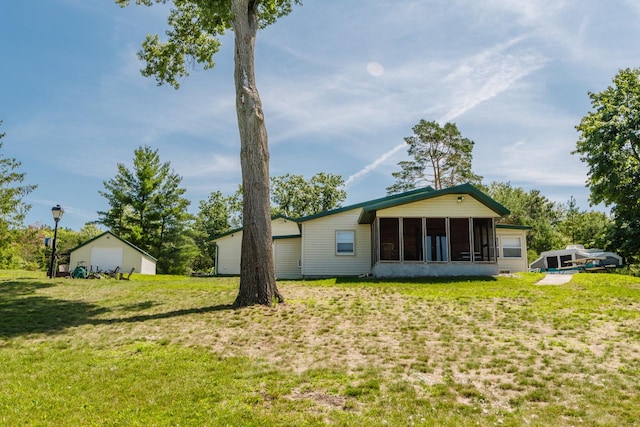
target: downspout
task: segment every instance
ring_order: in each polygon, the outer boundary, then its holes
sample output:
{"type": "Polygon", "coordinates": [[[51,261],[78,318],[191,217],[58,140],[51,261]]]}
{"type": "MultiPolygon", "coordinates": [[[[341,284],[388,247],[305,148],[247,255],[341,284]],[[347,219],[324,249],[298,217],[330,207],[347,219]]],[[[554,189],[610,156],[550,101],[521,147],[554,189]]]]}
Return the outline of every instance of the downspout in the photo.
{"type": "Polygon", "coordinates": [[[219,276],[218,268],[219,266],[219,247],[216,241],[215,245],[215,249],[214,268],[214,274],[215,276],[219,276]]]}

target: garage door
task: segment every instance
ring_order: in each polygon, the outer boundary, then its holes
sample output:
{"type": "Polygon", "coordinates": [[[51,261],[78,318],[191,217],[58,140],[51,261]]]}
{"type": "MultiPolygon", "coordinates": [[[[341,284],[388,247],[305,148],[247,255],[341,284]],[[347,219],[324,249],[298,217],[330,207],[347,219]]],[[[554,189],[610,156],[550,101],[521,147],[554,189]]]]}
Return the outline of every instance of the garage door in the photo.
{"type": "Polygon", "coordinates": [[[122,268],[123,256],[123,248],[92,248],[91,253],[91,265],[93,266],[94,270],[99,268],[101,271],[112,270],[118,267],[122,268]]]}

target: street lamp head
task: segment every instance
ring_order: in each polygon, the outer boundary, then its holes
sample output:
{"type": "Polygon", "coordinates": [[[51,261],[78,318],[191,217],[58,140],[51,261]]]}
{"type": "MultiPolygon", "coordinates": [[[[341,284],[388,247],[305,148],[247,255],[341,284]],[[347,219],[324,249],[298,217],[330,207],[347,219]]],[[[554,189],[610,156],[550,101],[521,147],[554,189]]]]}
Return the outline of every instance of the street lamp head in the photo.
{"type": "Polygon", "coordinates": [[[64,209],[59,205],[57,205],[51,209],[52,214],[55,221],[57,223],[60,219],[64,213],[64,209]]]}

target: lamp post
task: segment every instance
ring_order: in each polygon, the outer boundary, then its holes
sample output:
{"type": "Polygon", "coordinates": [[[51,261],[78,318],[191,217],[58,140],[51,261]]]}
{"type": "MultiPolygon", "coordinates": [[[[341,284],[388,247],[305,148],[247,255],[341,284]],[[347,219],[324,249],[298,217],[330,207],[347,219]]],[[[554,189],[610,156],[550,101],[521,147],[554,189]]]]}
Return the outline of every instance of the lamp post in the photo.
{"type": "Polygon", "coordinates": [[[49,277],[54,278],[55,276],[54,269],[56,249],[56,243],[58,223],[64,213],[64,209],[59,205],[57,205],[51,209],[52,215],[55,221],[54,236],[52,246],[52,250],[51,261],[49,271],[49,277]]]}

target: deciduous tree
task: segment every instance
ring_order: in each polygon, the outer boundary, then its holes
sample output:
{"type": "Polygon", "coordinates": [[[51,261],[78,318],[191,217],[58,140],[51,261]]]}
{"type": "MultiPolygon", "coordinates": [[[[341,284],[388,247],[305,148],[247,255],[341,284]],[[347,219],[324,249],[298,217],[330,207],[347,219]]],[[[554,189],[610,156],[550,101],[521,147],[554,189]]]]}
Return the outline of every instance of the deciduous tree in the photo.
{"type": "MultiPolygon", "coordinates": [[[[201,63],[205,69],[214,67],[213,57],[220,49],[219,37],[231,29],[234,33],[236,107],[241,146],[240,150],[244,206],[240,288],[235,303],[236,307],[257,304],[271,305],[275,301],[284,301],[276,286],[272,252],[269,195],[269,156],[266,127],[260,98],[255,79],[254,54],[257,31],[291,12],[293,5],[301,0],[174,0],[174,6],[168,17],[169,28],[166,41],[161,41],[158,35],[148,35],[138,56],[147,64],[141,73],[146,76],[155,76],[158,83],[179,87],[178,78],[188,75],[187,63],[201,63]]],[[[166,3],[166,0],[136,0],[137,4],[151,5],[155,3],[166,3]]],[[[128,5],[131,0],[114,0],[122,6],[128,5]]]]}
{"type": "Polygon", "coordinates": [[[612,224],[612,220],[606,213],[597,211],[588,211],[579,209],[575,198],[571,197],[567,203],[566,207],[562,206],[562,217],[556,226],[563,236],[567,244],[581,244],[588,248],[601,248],[615,251],[618,248],[612,248],[609,241],[612,224]]]}
{"type": "Polygon", "coordinates": [[[487,194],[495,200],[510,210],[510,215],[503,220],[507,223],[529,226],[533,227],[527,234],[527,243],[528,249],[533,251],[537,254],[547,250],[556,249],[562,246],[563,242],[562,236],[555,228],[562,217],[562,213],[560,207],[541,194],[539,190],[526,191],[520,187],[513,187],[510,183],[492,182],[487,189],[487,194]]]}
{"type": "Polygon", "coordinates": [[[199,271],[205,271],[211,269],[214,265],[215,255],[215,245],[209,244],[212,237],[231,230],[229,209],[231,197],[224,197],[220,191],[215,191],[210,194],[207,200],[199,201],[199,210],[194,223],[194,239],[199,249],[199,255],[193,260],[192,269],[199,271]]]}
{"type": "Polygon", "coordinates": [[[412,128],[414,134],[404,139],[408,146],[408,153],[414,160],[398,162],[401,170],[392,174],[396,180],[395,184],[387,188],[387,193],[392,194],[402,192],[421,186],[430,185],[436,190],[464,183],[479,184],[482,178],[472,172],[472,153],[474,142],[462,136],[454,123],[446,123],[443,127],[434,121],[427,122],[423,118],[417,125],[412,128]]]}
{"type": "Polygon", "coordinates": [[[637,258],[640,254],[640,184],[640,118],[640,68],[630,69],[619,70],[613,81],[613,85],[598,93],[589,93],[592,109],[576,128],[580,133],[575,152],[589,167],[587,183],[590,189],[590,198],[593,203],[603,203],[610,207],[616,226],[615,238],[619,250],[628,257],[637,258]]]}
{"type": "Polygon", "coordinates": [[[295,218],[314,214],[336,208],[346,199],[347,194],[344,188],[344,179],[339,175],[321,172],[307,180],[301,175],[294,175],[286,174],[282,176],[272,177],[271,199],[274,204],[273,212],[295,218]]]}
{"type": "Polygon", "coordinates": [[[22,163],[17,160],[6,156],[2,153],[3,144],[2,140],[5,136],[5,133],[0,133],[0,268],[15,268],[14,262],[10,259],[17,260],[18,256],[16,250],[12,250],[12,243],[15,239],[15,235],[11,231],[21,225],[25,217],[31,206],[24,202],[24,197],[34,190],[38,186],[34,185],[22,185],[26,174],[18,171],[22,163]]]}

